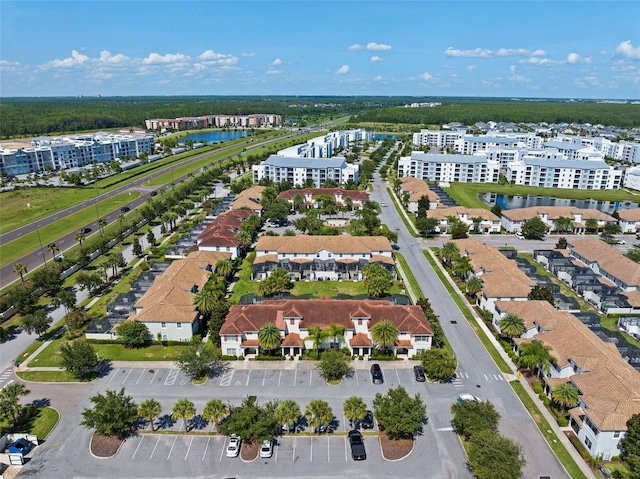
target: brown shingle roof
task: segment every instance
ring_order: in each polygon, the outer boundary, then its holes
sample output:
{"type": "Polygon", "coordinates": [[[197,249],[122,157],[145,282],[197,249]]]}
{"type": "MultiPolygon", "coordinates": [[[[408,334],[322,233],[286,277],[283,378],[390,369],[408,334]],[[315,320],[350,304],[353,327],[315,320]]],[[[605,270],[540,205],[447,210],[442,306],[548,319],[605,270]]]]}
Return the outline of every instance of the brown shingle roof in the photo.
{"type": "Polygon", "coordinates": [[[425,181],[412,177],[404,177],[399,180],[401,180],[400,190],[410,193],[409,201],[413,202],[418,201],[421,197],[426,195],[430,202],[435,202],[439,201],[439,196],[433,191],[429,187],[425,181]]]}
{"type": "Polygon", "coordinates": [[[503,210],[502,215],[510,220],[519,221],[527,220],[545,213],[548,215],[549,219],[554,220],[560,217],[574,218],[574,214],[580,214],[584,220],[591,218],[601,221],[616,221],[613,217],[596,209],[587,209],[563,206],[532,206],[534,207],[519,208],[503,210]]]}
{"type": "Polygon", "coordinates": [[[350,341],[350,346],[353,347],[370,347],[372,346],[372,342],[365,333],[356,333],[350,341]]]}
{"type": "Polygon", "coordinates": [[[234,200],[229,207],[232,210],[238,210],[242,208],[247,208],[253,211],[261,211],[263,208],[260,202],[262,193],[266,188],[265,186],[255,185],[237,194],[234,200]]]}
{"type": "Polygon", "coordinates": [[[529,300],[527,301],[496,301],[495,305],[499,312],[512,313],[519,315],[523,319],[526,329],[534,328],[536,322],[543,330],[550,330],[554,329],[557,322],[563,318],[562,313],[558,312],[548,301],[542,300],[529,300]]]}
{"type": "Polygon", "coordinates": [[[640,287],[640,265],[622,255],[618,249],[598,239],[589,239],[585,240],[576,240],[569,243],[570,250],[590,262],[597,262],[601,270],[625,283],[626,285],[640,287]]]}
{"type": "Polygon", "coordinates": [[[198,246],[206,246],[210,247],[215,246],[239,246],[239,242],[237,239],[237,234],[241,226],[243,221],[253,214],[251,211],[240,209],[241,210],[228,211],[220,215],[211,223],[207,227],[198,237],[198,246]]]}
{"type": "Polygon", "coordinates": [[[281,254],[290,253],[312,254],[322,250],[327,250],[334,254],[347,253],[352,254],[356,253],[369,254],[381,251],[392,252],[391,244],[387,238],[383,236],[353,236],[349,235],[327,236],[298,235],[296,236],[261,236],[258,241],[255,248],[258,258],[267,251],[274,251],[281,254]]]}

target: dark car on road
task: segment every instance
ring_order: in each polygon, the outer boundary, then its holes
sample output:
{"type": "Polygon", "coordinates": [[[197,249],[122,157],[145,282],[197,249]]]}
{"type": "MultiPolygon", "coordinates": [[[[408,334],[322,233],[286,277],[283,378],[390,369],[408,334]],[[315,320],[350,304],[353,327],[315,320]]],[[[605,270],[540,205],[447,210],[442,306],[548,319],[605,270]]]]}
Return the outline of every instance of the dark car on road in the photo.
{"type": "Polygon", "coordinates": [[[371,366],[371,372],[372,380],[373,384],[383,384],[384,380],[383,379],[383,375],[379,364],[376,363],[371,366]]]}
{"type": "Polygon", "coordinates": [[[126,206],[125,206],[121,208],[120,207],[120,212],[122,213],[126,213],[130,211],[130,208],[126,206]]]}
{"type": "Polygon", "coordinates": [[[352,458],[355,460],[366,460],[366,452],[362,436],[360,432],[356,430],[351,430],[348,434],[351,450],[352,458]]]}
{"type": "Polygon", "coordinates": [[[90,228],[83,228],[79,231],[81,231],[81,233],[86,234],[90,233],[93,230],[90,228]]]}
{"type": "Polygon", "coordinates": [[[373,429],[374,425],[374,419],[373,414],[371,410],[367,410],[367,412],[364,418],[360,423],[363,429],[373,429]]]}
{"type": "Polygon", "coordinates": [[[422,366],[415,365],[413,369],[414,374],[416,382],[425,382],[426,379],[424,370],[422,366]]]}

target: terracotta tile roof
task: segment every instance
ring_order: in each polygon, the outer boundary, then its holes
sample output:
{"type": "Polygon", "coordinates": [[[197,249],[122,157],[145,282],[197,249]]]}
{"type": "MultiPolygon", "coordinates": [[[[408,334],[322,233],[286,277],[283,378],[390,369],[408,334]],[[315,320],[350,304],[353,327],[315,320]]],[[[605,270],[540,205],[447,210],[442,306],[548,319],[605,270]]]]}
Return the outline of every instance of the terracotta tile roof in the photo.
{"type": "Polygon", "coordinates": [[[254,213],[247,210],[241,209],[226,212],[221,214],[211,223],[207,227],[198,237],[198,246],[205,246],[209,247],[216,246],[239,246],[239,242],[237,239],[237,233],[241,226],[242,222],[254,213]]]}
{"type": "Polygon", "coordinates": [[[410,193],[409,201],[412,202],[418,201],[421,197],[426,195],[430,202],[434,202],[439,201],[439,196],[433,191],[429,187],[425,181],[412,177],[403,177],[401,180],[401,184],[400,189],[404,192],[410,193]]]}
{"type": "Polygon", "coordinates": [[[568,245],[572,252],[576,254],[590,262],[597,262],[601,270],[618,279],[629,286],[633,286],[640,287],[640,265],[622,255],[618,249],[598,239],[587,239],[569,241],[568,245]]]}
{"type": "Polygon", "coordinates": [[[401,347],[410,347],[412,344],[410,340],[398,339],[400,340],[397,340],[395,345],[401,347]]]}
{"type": "Polygon", "coordinates": [[[459,217],[466,214],[470,220],[476,217],[480,217],[487,221],[499,222],[500,218],[489,210],[478,208],[469,208],[458,206],[452,207],[445,207],[427,211],[427,216],[440,220],[444,220],[449,216],[459,217]]]}
{"type": "Polygon", "coordinates": [[[521,221],[529,219],[542,214],[547,214],[550,220],[554,220],[560,217],[574,218],[574,215],[582,215],[583,220],[591,218],[601,221],[616,221],[613,217],[596,209],[588,209],[563,206],[533,206],[533,207],[509,209],[502,211],[502,215],[510,220],[521,221]]]}
{"type": "Polygon", "coordinates": [[[255,347],[259,346],[259,340],[257,339],[246,339],[241,342],[241,347],[255,347]]]}
{"type": "Polygon", "coordinates": [[[295,236],[261,236],[258,241],[255,248],[258,257],[267,252],[276,252],[280,254],[294,253],[311,254],[324,250],[331,251],[334,255],[342,253],[351,254],[370,254],[381,251],[392,252],[391,244],[387,238],[383,236],[357,236],[345,235],[329,236],[297,235],[295,236]]]}
{"type": "Polygon", "coordinates": [[[238,210],[242,208],[247,208],[253,211],[261,211],[263,208],[260,202],[262,193],[266,188],[265,186],[255,185],[237,194],[234,200],[229,207],[232,210],[238,210]]]}
{"type": "Polygon", "coordinates": [[[293,200],[293,198],[297,193],[304,197],[308,195],[312,197],[320,195],[330,195],[335,197],[350,198],[356,201],[363,202],[369,200],[369,194],[359,190],[348,190],[344,188],[304,188],[300,189],[291,189],[279,193],[278,198],[282,198],[288,200],[293,200]]]}
{"type": "Polygon", "coordinates": [[[372,347],[373,343],[372,342],[365,333],[356,333],[350,341],[350,346],[353,347],[372,347]]]}
{"type": "MultiPolygon", "coordinates": [[[[367,300],[338,300],[325,298],[312,300],[266,300],[262,304],[232,305],[220,331],[220,335],[229,334],[236,334],[248,331],[259,331],[261,327],[268,323],[275,323],[278,317],[283,318],[282,313],[293,308],[301,314],[300,329],[308,329],[317,326],[324,329],[331,323],[353,330],[354,327],[352,317],[363,317],[370,318],[369,327],[384,319],[388,319],[394,323],[400,332],[429,335],[433,334],[429,323],[419,306],[391,305],[387,301],[367,300]]],[[[281,328],[287,328],[283,320],[281,328]]]]}
{"type": "Polygon", "coordinates": [[[462,254],[468,254],[474,273],[480,274],[484,282],[483,287],[483,294],[491,298],[526,298],[535,284],[533,280],[528,277],[518,268],[516,263],[505,256],[496,248],[489,247],[477,240],[468,238],[454,241],[462,254]]]}
{"type": "Polygon", "coordinates": [[[395,265],[395,261],[393,257],[382,255],[372,255],[369,260],[370,263],[378,263],[378,262],[387,264],[391,265],[395,265]]]}
{"type": "Polygon", "coordinates": [[[296,346],[300,347],[303,346],[304,342],[300,337],[298,333],[293,333],[293,332],[287,334],[282,342],[282,346],[296,346]]]}
{"type": "Polygon", "coordinates": [[[529,300],[525,301],[496,301],[495,304],[498,311],[506,313],[513,313],[518,315],[523,319],[526,329],[533,328],[536,323],[545,330],[551,330],[555,328],[557,321],[564,319],[564,316],[551,305],[548,301],[542,300],[529,300]]]}
{"type": "Polygon", "coordinates": [[[617,211],[621,219],[627,221],[627,222],[640,221],[640,208],[633,208],[629,209],[618,209],[617,211]]]}

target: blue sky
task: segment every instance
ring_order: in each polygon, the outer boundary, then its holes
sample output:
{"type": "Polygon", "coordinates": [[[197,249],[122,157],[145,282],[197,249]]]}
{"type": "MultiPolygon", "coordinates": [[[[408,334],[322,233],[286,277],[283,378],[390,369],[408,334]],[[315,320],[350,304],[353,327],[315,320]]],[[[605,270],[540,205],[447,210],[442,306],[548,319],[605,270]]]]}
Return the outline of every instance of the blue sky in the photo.
{"type": "Polygon", "coordinates": [[[640,2],[636,1],[394,1],[205,1],[13,1],[0,0],[0,97],[26,96],[231,95],[383,95],[625,99],[640,99],[640,2]]]}

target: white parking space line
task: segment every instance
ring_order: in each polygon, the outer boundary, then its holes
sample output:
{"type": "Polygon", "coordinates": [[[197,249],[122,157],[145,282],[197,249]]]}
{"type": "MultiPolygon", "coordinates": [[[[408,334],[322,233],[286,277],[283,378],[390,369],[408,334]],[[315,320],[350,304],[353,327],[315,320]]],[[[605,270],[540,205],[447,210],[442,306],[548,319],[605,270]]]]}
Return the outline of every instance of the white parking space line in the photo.
{"type": "Polygon", "coordinates": [[[170,385],[174,385],[179,374],[180,370],[175,370],[171,369],[164,383],[165,386],[170,385]]]}
{"type": "Polygon", "coordinates": [[[223,459],[223,457],[226,447],[227,440],[225,439],[222,447],[219,461],[221,462],[223,459]]]}
{"type": "Polygon", "coordinates": [[[174,440],[170,449],[169,453],[167,457],[167,460],[169,460],[174,447],[178,437],[177,434],[174,438],[174,440]]]}
{"type": "Polygon", "coordinates": [[[14,380],[12,380],[8,381],[4,386],[3,384],[2,388],[0,388],[1,389],[14,382],[14,380]]]}
{"type": "Polygon", "coordinates": [[[359,386],[358,370],[357,372],[357,370],[355,371],[356,385],[359,386]]]}
{"type": "Polygon", "coordinates": [[[396,368],[395,372],[398,380],[398,384],[401,385],[401,383],[398,370],[396,368]]]}
{"type": "Polygon", "coordinates": [[[184,460],[186,461],[190,451],[191,446],[193,442],[194,437],[192,436],[187,449],[184,460]]]}
{"type": "Polygon", "coordinates": [[[150,459],[152,458],[154,454],[160,440],[161,436],[158,436],[156,443],[153,449],[149,458],[150,459]]]}
{"type": "Polygon", "coordinates": [[[247,386],[248,387],[251,375],[251,371],[249,370],[248,372],[246,381],[245,386],[247,386]]]}
{"type": "Polygon", "coordinates": [[[293,451],[292,462],[294,462],[296,457],[295,450],[296,452],[296,448],[297,438],[294,438],[293,445],[293,451]]]}
{"type": "Polygon", "coordinates": [[[265,371],[262,382],[262,386],[264,387],[267,374],[267,370],[265,370],[265,371]]]}
{"type": "Polygon", "coordinates": [[[327,437],[327,459],[329,463],[330,461],[330,443],[328,435],[327,437]]]}
{"type": "Polygon", "coordinates": [[[294,376],[293,387],[297,386],[296,385],[297,379],[297,368],[294,372],[294,376]]]}
{"type": "Polygon", "coordinates": [[[279,371],[278,383],[278,387],[280,387],[281,378],[282,374],[282,370],[279,371]]]}
{"type": "Polygon", "coordinates": [[[139,448],[143,441],[145,436],[143,434],[141,438],[141,439],[133,454],[132,459],[135,459],[135,457],[137,453],[139,448]]]}
{"type": "Polygon", "coordinates": [[[486,374],[483,374],[483,375],[486,381],[487,380],[488,382],[489,379],[486,374]]]}
{"type": "Polygon", "coordinates": [[[114,371],[112,376],[109,381],[108,384],[112,384],[111,383],[116,376],[116,374],[120,369],[121,368],[117,368],[116,371],[114,371]]]}
{"type": "Polygon", "coordinates": [[[158,370],[155,370],[154,374],[150,382],[151,385],[153,381],[158,373],[158,370]]]}
{"type": "Polygon", "coordinates": [[[311,387],[312,383],[312,380],[313,370],[310,370],[310,380],[309,384],[311,387]]]}
{"type": "Polygon", "coordinates": [[[274,445],[275,452],[275,456],[274,461],[277,462],[278,452],[279,447],[277,447],[274,445]]]}
{"type": "Polygon", "coordinates": [[[313,462],[313,437],[311,437],[310,452],[310,462],[313,462]]]}
{"type": "Polygon", "coordinates": [[[346,417],[343,411],[343,420],[344,430],[347,431],[347,424],[346,417]]]}
{"type": "Polygon", "coordinates": [[[211,437],[208,437],[207,440],[203,454],[202,459],[203,462],[206,456],[206,452],[207,452],[211,437]]]}
{"type": "Polygon", "coordinates": [[[226,370],[221,377],[220,382],[220,386],[225,387],[230,385],[234,374],[234,370],[226,370]]]}
{"type": "Polygon", "coordinates": [[[347,441],[347,437],[344,437],[345,453],[345,461],[348,462],[348,449],[349,449],[347,441]]]}
{"type": "Polygon", "coordinates": [[[137,385],[139,382],[142,378],[145,372],[145,370],[144,368],[141,372],[139,377],[137,381],[136,382],[137,385]]]}
{"type": "Polygon", "coordinates": [[[132,373],[133,369],[131,369],[124,379],[122,383],[123,384],[124,384],[130,375],[132,373]]]}

